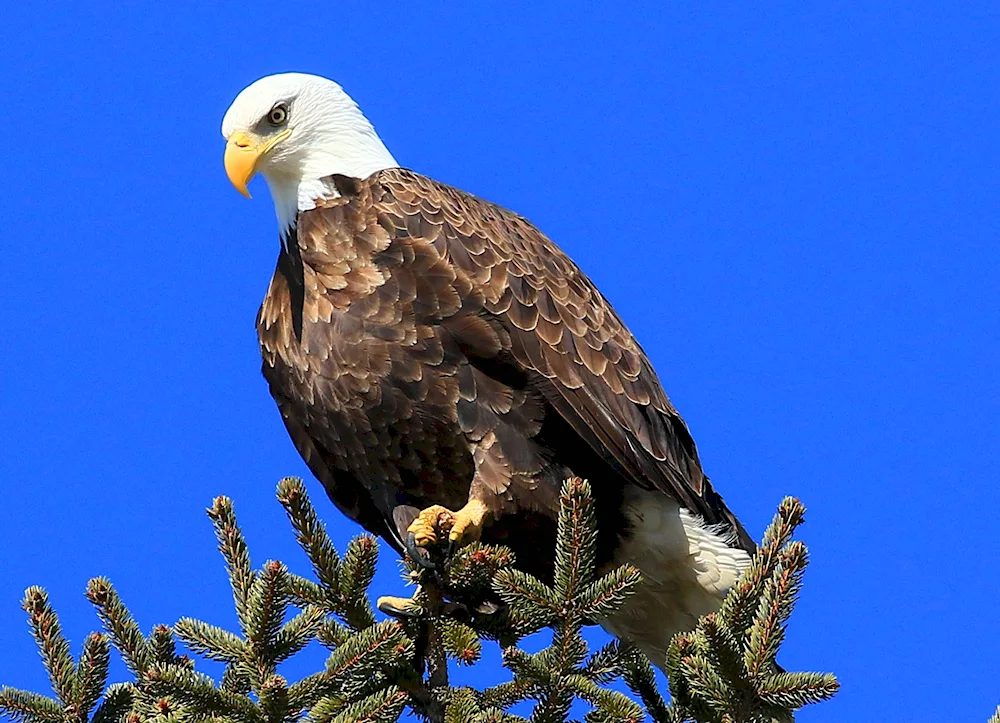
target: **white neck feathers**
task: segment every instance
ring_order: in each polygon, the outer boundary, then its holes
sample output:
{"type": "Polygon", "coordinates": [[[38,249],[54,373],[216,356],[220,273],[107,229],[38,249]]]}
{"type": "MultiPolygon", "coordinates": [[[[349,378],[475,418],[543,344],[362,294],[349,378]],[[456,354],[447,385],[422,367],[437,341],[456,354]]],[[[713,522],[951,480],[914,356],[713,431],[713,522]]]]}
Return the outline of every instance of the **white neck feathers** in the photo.
{"type": "Polygon", "coordinates": [[[303,157],[295,175],[264,171],[274,203],[280,231],[283,239],[295,225],[298,213],[315,208],[316,200],[340,195],[327,177],[335,174],[364,179],[379,171],[399,166],[366,119],[357,112],[364,124],[339,130],[334,137],[327,137],[330,133],[317,134],[317,140],[303,157]]]}

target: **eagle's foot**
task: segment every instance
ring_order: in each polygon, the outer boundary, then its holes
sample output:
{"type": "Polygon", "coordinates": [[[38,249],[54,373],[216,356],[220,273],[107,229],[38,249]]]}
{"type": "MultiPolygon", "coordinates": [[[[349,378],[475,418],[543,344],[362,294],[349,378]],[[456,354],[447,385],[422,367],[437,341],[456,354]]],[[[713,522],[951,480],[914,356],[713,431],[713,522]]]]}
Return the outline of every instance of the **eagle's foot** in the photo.
{"type": "Polygon", "coordinates": [[[377,603],[377,608],[383,613],[395,618],[402,619],[419,617],[423,611],[422,606],[417,602],[415,598],[409,598],[390,596],[383,596],[378,598],[377,603]]]}
{"type": "Polygon", "coordinates": [[[427,547],[435,544],[440,540],[442,533],[446,533],[452,528],[455,518],[455,513],[440,505],[434,505],[421,511],[406,530],[413,538],[414,544],[419,547],[427,547]]]}
{"type": "MultiPolygon", "coordinates": [[[[414,619],[425,615],[429,612],[426,607],[426,599],[421,598],[420,587],[412,598],[389,596],[383,596],[377,599],[377,608],[383,613],[399,620],[414,619]]],[[[463,621],[468,621],[471,617],[468,607],[463,603],[456,601],[443,601],[439,613],[463,621]]]]}
{"type": "Polygon", "coordinates": [[[454,512],[440,505],[435,505],[422,510],[409,526],[407,530],[408,534],[407,546],[415,562],[426,567],[434,567],[424,556],[416,553],[416,548],[426,548],[447,540],[453,547],[464,546],[479,539],[487,512],[487,506],[482,502],[473,498],[462,509],[454,512]]]}

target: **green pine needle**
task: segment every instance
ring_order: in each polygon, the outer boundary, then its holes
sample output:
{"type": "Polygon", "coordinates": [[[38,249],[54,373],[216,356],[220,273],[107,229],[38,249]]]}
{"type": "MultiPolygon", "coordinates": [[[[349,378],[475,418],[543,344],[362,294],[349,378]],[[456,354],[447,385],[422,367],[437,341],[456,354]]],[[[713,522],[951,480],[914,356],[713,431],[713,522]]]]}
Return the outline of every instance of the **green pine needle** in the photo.
{"type": "Polygon", "coordinates": [[[599,622],[620,609],[624,603],[638,588],[642,581],[641,575],[637,568],[630,565],[622,565],[587,587],[573,603],[579,615],[594,621],[599,622]]]}
{"type": "Polygon", "coordinates": [[[87,587],[86,597],[95,607],[100,618],[114,645],[121,655],[128,668],[136,675],[140,675],[147,670],[152,661],[150,646],[128,608],[124,604],[108,578],[98,577],[90,580],[87,587]]]}
{"type": "Polygon", "coordinates": [[[751,629],[745,655],[746,668],[751,676],[757,676],[774,666],[778,650],[784,639],[784,627],[790,615],[799,592],[803,573],[808,562],[805,545],[797,541],[788,544],[780,553],[777,566],[771,577],[766,583],[751,629]]]}
{"type": "Polygon", "coordinates": [[[790,710],[795,710],[809,704],[815,703],[832,698],[839,688],[839,684],[832,674],[807,673],[776,673],[760,682],[760,698],[765,703],[790,710]]]}
{"type": "Polygon", "coordinates": [[[674,720],[674,715],[665,702],[656,687],[654,671],[647,658],[631,646],[622,646],[620,651],[621,669],[622,678],[634,694],[639,697],[653,721],[663,723],[674,720]]]}
{"type": "Polygon", "coordinates": [[[218,627],[190,618],[183,618],[174,625],[174,630],[180,639],[195,652],[213,660],[230,663],[244,660],[247,654],[247,646],[245,641],[235,634],[218,627]]]}
{"type": "Polygon", "coordinates": [[[77,682],[76,675],[76,667],[70,653],[69,643],[63,635],[58,617],[49,604],[47,593],[40,587],[34,586],[27,589],[22,602],[22,606],[29,616],[29,626],[39,648],[44,666],[49,676],[53,690],[60,702],[65,706],[74,705],[77,682]]]}
{"type": "Polygon", "coordinates": [[[352,630],[333,619],[327,618],[319,627],[316,637],[320,643],[331,650],[335,649],[344,643],[352,634],[352,630]]]}
{"type": "Polygon", "coordinates": [[[300,711],[291,705],[287,682],[281,675],[273,675],[261,684],[258,699],[258,704],[265,720],[269,723],[281,723],[295,721],[299,716],[300,711]]]}
{"type": "Polygon", "coordinates": [[[277,663],[282,662],[301,650],[315,638],[326,617],[324,611],[318,607],[308,606],[283,625],[274,638],[271,644],[271,653],[277,663]]]}
{"type": "Polygon", "coordinates": [[[325,711],[319,705],[310,712],[310,719],[318,723],[395,723],[401,714],[407,702],[407,694],[395,687],[391,687],[373,694],[357,702],[345,707],[340,713],[332,717],[324,715],[325,711]]]}
{"type": "Polygon", "coordinates": [[[507,709],[519,702],[528,698],[534,686],[523,679],[505,682],[488,688],[482,693],[482,703],[485,708],[507,709]]]}
{"type": "Polygon", "coordinates": [[[62,723],[65,719],[64,708],[55,700],[35,693],[24,691],[9,687],[2,687],[0,691],[0,714],[13,721],[28,723],[62,723]]]}
{"type": "Polygon", "coordinates": [[[563,612],[553,590],[537,579],[519,570],[508,568],[497,573],[493,583],[494,590],[510,608],[510,615],[520,635],[528,635],[554,623],[563,612]]]}
{"type": "Polygon", "coordinates": [[[368,687],[372,680],[408,660],[413,655],[413,645],[398,622],[388,621],[374,625],[352,636],[334,651],[327,660],[325,677],[322,681],[322,689],[327,694],[333,693],[346,698],[368,687]]]}
{"type": "Polygon", "coordinates": [[[148,649],[153,662],[164,665],[169,664],[182,664],[185,660],[176,654],[176,646],[172,627],[163,624],[154,626],[148,641],[148,649]]]}
{"type": "Polygon", "coordinates": [[[323,587],[312,581],[293,573],[288,572],[288,586],[289,594],[293,603],[301,607],[309,605],[317,606],[325,609],[329,608],[328,596],[323,587]]]}
{"type": "Polygon", "coordinates": [[[596,548],[596,530],[593,507],[594,503],[589,483],[579,478],[571,478],[564,483],[561,491],[559,521],[556,544],[555,575],[555,590],[561,599],[572,599],[593,579],[596,548]]]}
{"type": "Polygon", "coordinates": [[[338,589],[338,574],[341,561],[327,533],[324,525],[319,520],[306,492],[305,487],[301,479],[289,476],[279,482],[277,495],[289,518],[295,531],[297,540],[306,552],[321,585],[334,590],[338,589]]]}
{"type": "Polygon", "coordinates": [[[213,506],[206,510],[214,525],[220,551],[225,559],[232,589],[238,620],[245,631],[247,625],[246,617],[249,596],[256,576],[253,571],[247,543],[236,521],[235,513],[232,501],[228,497],[220,496],[213,501],[213,506]]]}
{"type": "Polygon", "coordinates": [[[340,567],[340,609],[336,611],[342,614],[345,620],[357,629],[369,626],[375,622],[374,612],[366,593],[374,577],[378,556],[378,547],[376,539],[369,535],[362,535],[352,539],[349,543],[340,567]]]}
{"type": "Polygon", "coordinates": [[[476,542],[458,550],[448,566],[448,591],[457,598],[479,600],[492,589],[492,581],[501,570],[508,568],[514,563],[514,554],[509,548],[502,546],[489,546],[476,542]]]}
{"type": "Polygon", "coordinates": [[[220,690],[229,693],[233,693],[239,695],[248,695],[252,689],[252,684],[244,665],[236,663],[226,666],[220,686],[220,690]]]}
{"type": "Polygon", "coordinates": [[[482,719],[483,713],[480,706],[476,692],[469,688],[462,688],[452,689],[445,711],[443,723],[479,723],[482,719]]]}
{"type": "Polygon", "coordinates": [[[732,691],[727,683],[714,668],[705,656],[696,655],[682,658],[680,668],[680,672],[686,682],[692,698],[702,701],[721,714],[733,709],[734,699],[732,691]]]}
{"type": "Polygon", "coordinates": [[[77,666],[76,675],[77,685],[75,706],[80,717],[84,719],[100,698],[108,681],[111,647],[108,637],[101,633],[92,633],[87,637],[77,666]]]}
{"type": "Polygon", "coordinates": [[[641,707],[636,703],[621,693],[610,689],[604,688],[582,675],[572,674],[567,676],[564,681],[565,685],[579,697],[585,700],[603,712],[608,720],[639,723],[644,717],[641,707]]]}
{"type": "Polygon", "coordinates": [[[456,620],[448,618],[442,618],[440,622],[442,629],[442,639],[445,649],[449,656],[460,665],[470,666],[477,662],[481,658],[482,646],[476,631],[467,625],[456,620]]]}
{"type": "Polygon", "coordinates": [[[261,713],[250,698],[220,690],[208,676],[179,666],[154,666],[144,675],[144,681],[149,683],[150,691],[156,696],[174,698],[198,711],[203,715],[218,715],[234,719],[243,723],[259,723],[263,720],[261,713]]]}
{"type": "Polygon", "coordinates": [[[133,706],[137,693],[134,683],[116,683],[108,687],[104,694],[104,699],[94,712],[90,723],[119,723],[127,712],[133,706]]]}
{"type": "Polygon", "coordinates": [[[243,627],[245,637],[255,655],[255,662],[260,666],[262,671],[271,669],[276,662],[273,653],[268,647],[277,635],[284,621],[289,602],[289,596],[287,590],[287,571],[281,563],[274,561],[268,561],[251,585],[247,601],[243,627]]]}
{"type": "Polygon", "coordinates": [[[756,613],[760,596],[768,580],[772,577],[778,562],[778,557],[781,551],[790,540],[794,531],[804,520],[805,508],[796,498],[787,497],[781,502],[777,513],[765,533],[763,541],[752,559],[751,564],[725,599],[719,613],[722,618],[731,622],[730,627],[742,645],[743,640],[740,636],[744,631],[749,633],[752,619],[756,613]]]}
{"type": "Polygon", "coordinates": [[[622,675],[623,658],[620,640],[613,640],[592,655],[584,667],[582,673],[591,681],[601,684],[606,684],[622,675]]]}
{"type": "Polygon", "coordinates": [[[791,721],[795,710],[808,704],[831,698],[840,686],[831,674],[777,672],[776,657],[785,634],[785,629],[800,589],[808,558],[805,545],[790,539],[794,530],[804,519],[804,507],[795,499],[785,498],[757,553],[718,613],[703,617],[693,632],[675,636],[669,648],[666,663],[674,707],[666,713],[706,722],[745,720],[768,720],[791,721]]]}

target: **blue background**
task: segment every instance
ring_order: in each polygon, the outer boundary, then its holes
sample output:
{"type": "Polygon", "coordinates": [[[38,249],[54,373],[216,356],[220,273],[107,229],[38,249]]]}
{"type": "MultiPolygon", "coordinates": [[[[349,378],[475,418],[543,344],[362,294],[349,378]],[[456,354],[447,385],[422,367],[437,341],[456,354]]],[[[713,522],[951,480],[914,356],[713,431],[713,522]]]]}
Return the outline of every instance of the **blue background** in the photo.
{"type": "MultiPolygon", "coordinates": [[[[998,175],[998,5],[986,3],[845,3],[821,11],[786,2],[752,10],[739,3],[692,3],[661,10],[630,3],[581,5],[571,13],[556,3],[454,5],[177,2],[120,7],[118,3],[7,4],[0,33],[3,134],[0,168],[0,306],[2,310],[0,683],[48,690],[17,601],[30,583],[47,587],[75,647],[98,622],[81,594],[90,576],[110,575],[144,628],[189,615],[225,625],[233,622],[228,589],[205,510],[215,494],[232,495],[258,564],[270,556],[307,570],[273,492],[279,477],[308,474],[287,438],[260,374],[253,318],[273,269],[278,245],[273,210],[261,180],[250,203],[233,191],[222,172],[220,118],[239,89],[264,74],[297,69],[334,77],[356,98],[401,164],[518,210],[559,242],[597,282],[643,343],[696,438],[708,473],[754,535],[759,535],[783,495],[799,495],[810,509],[802,534],[813,560],[782,656],[786,668],[834,670],[844,686],[835,701],[805,711],[801,720],[985,720],[1000,700],[998,520],[998,175]]],[[[313,495],[340,545],[356,532],[309,481],[313,495]]],[[[388,553],[374,588],[381,593],[401,588],[388,553]]],[[[497,670],[488,664],[462,679],[496,682],[497,670]]]]}

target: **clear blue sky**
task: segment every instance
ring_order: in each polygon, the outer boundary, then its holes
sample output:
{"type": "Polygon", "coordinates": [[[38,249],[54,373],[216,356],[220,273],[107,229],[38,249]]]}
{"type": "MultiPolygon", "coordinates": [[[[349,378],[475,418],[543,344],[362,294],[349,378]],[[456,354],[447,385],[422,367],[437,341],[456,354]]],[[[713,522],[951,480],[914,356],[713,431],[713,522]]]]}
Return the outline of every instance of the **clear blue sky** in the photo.
{"type": "MultiPolygon", "coordinates": [[[[806,711],[800,720],[985,720],[1000,700],[998,368],[1000,191],[998,164],[1000,10],[995,3],[843,3],[818,11],[790,2],[748,11],[742,3],[694,3],[664,11],[607,2],[568,14],[559,3],[438,5],[262,2],[126,4],[8,3],[0,29],[3,138],[0,167],[0,305],[2,309],[0,683],[48,689],[17,602],[27,585],[47,587],[75,647],[98,622],[81,594],[89,576],[109,575],[146,628],[187,614],[226,625],[232,621],[228,590],[204,508],[221,492],[234,498],[258,563],[271,556],[306,570],[273,491],[279,477],[308,474],[286,436],[262,379],[253,322],[278,252],[273,210],[261,180],[251,203],[232,190],[222,170],[221,116],[239,89],[264,74],[295,69],[334,77],[356,98],[401,164],[516,209],[558,241],[596,281],[643,343],[698,442],[707,473],[756,536],[784,494],[805,500],[812,563],[782,658],[785,667],[834,671],[844,687],[835,701],[806,711]]],[[[309,481],[339,543],[356,533],[309,481]]],[[[375,587],[384,593],[400,587],[388,554],[375,587]]]]}

